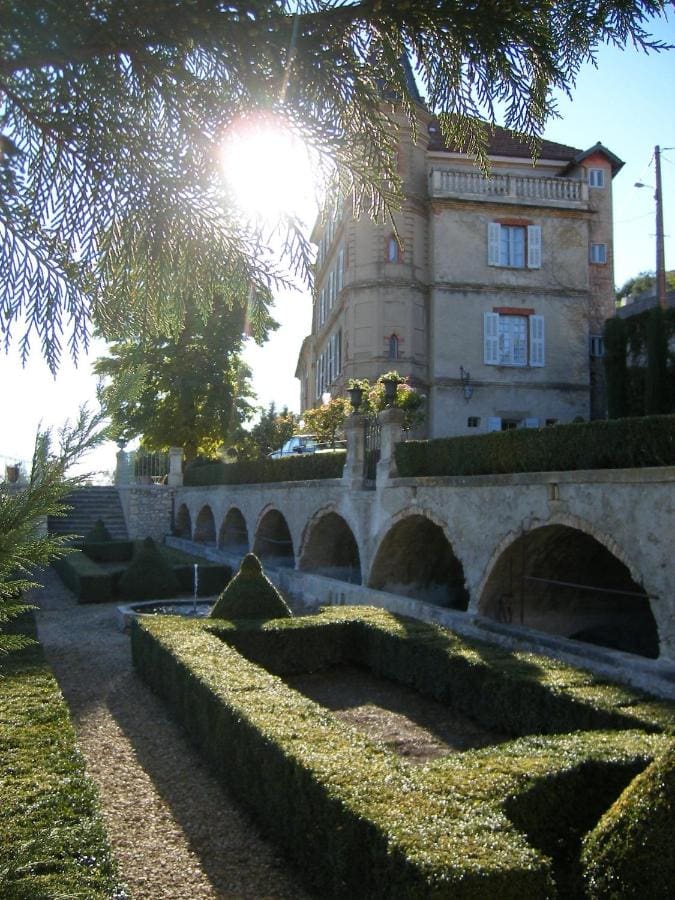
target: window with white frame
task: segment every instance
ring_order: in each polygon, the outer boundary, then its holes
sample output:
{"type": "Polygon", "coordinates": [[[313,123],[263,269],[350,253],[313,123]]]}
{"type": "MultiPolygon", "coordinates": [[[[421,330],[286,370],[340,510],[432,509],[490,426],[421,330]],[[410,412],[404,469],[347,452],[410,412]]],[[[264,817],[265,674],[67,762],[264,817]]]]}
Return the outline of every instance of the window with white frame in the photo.
{"type": "Polygon", "coordinates": [[[590,248],[590,262],[596,264],[605,264],[607,261],[607,245],[604,243],[591,243],[590,248]]]}
{"type": "Polygon", "coordinates": [[[536,225],[526,225],[504,224],[491,221],[488,225],[488,265],[512,268],[541,268],[541,227],[536,225]]]}
{"type": "Polygon", "coordinates": [[[544,317],[539,315],[524,316],[494,313],[484,313],[484,364],[520,367],[530,366],[542,368],[545,364],[545,340],[544,317]]]}
{"type": "Polygon", "coordinates": [[[604,188],[605,184],[605,174],[604,169],[592,168],[588,170],[588,186],[596,188],[604,188]]]}

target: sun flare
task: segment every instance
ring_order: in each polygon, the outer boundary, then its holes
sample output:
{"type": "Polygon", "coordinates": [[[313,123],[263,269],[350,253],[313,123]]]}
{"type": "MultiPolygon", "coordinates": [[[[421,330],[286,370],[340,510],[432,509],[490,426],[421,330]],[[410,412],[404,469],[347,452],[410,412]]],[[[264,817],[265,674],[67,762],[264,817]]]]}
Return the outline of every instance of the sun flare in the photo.
{"type": "Polygon", "coordinates": [[[228,188],[241,211],[251,219],[272,224],[285,216],[304,218],[313,211],[317,189],[310,151],[307,145],[282,117],[267,113],[253,115],[235,120],[228,128],[223,140],[221,151],[221,164],[228,188]]]}

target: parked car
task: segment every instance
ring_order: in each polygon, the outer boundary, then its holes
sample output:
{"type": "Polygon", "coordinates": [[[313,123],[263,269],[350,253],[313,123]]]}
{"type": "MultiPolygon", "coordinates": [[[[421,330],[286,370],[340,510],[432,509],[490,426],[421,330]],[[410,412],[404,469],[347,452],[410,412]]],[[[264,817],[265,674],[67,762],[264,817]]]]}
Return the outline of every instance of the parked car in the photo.
{"type": "Polygon", "coordinates": [[[315,453],[319,447],[314,437],[307,435],[297,435],[292,437],[284,443],[282,447],[270,453],[268,458],[279,458],[290,455],[296,454],[315,453]]]}

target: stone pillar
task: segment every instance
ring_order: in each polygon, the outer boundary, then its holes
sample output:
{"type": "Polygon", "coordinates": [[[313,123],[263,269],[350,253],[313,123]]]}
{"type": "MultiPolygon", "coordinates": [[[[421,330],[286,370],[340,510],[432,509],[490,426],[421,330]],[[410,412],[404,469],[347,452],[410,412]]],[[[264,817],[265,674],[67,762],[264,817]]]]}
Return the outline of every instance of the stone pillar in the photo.
{"type": "Polygon", "coordinates": [[[380,459],[377,465],[376,480],[377,489],[386,486],[390,479],[398,476],[395,458],[395,445],[401,441],[403,433],[404,411],[396,407],[390,407],[379,413],[378,420],[381,426],[381,444],[380,459]]]}
{"type": "Polygon", "coordinates": [[[182,461],[183,461],[183,449],[178,447],[171,447],[169,450],[169,471],[167,481],[169,487],[179,487],[183,485],[182,461]]]}
{"type": "Polygon", "coordinates": [[[114,484],[119,487],[128,485],[130,481],[129,476],[128,454],[124,450],[120,449],[116,455],[116,467],[114,479],[114,484]]]}
{"type": "Polygon", "coordinates": [[[347,452],[342,479],[343,486],[349,489],[356,490],[362,489],[364,484],[365,440],[365,429],[366,417],[358,413],[352,413],[345,419],[344,426],[347,443],[347,452]]]}

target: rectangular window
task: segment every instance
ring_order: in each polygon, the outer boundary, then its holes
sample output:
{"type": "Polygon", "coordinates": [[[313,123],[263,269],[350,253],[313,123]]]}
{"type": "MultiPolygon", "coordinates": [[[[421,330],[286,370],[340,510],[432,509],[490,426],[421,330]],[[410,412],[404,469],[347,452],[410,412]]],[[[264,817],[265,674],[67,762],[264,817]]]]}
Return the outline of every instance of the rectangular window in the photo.
{"type": "Polygon", "coordinates": [[[342,290],[344,282],[344,247],[340,247],[337,259],[336,282],[336,289],[338,293],[342,290]]]}
{"type": "Polygon", "coordinates": [[[607,261],[607,248],[605,243],[592,243],[590,246],[590,262],[596,264],[605,264],[607,261]]]}
{"type": "Polygon", "coordinates": [[[544,317],[539,315],[522,316],[516,315],[501,315],[497,313],[484,313],[484,364],[524,367],[528,365],[542,368],[545,364],[545,342],[544,317]]]}
{"type": "Polygon", "coordinates": [[[604,357],[604,341],[602,335],[591,335],[589,339],[590,351],[590,357],[604,357]]]}
{"type": "Polygon", "coordinates": [[[475,428],[480,426],[480,417],[470,416],[467,420],[467,427],[471,428],[475,428]]]}
{"type": "Polygon", "coordinates": [[[523,366],[527,364],[527,317],[509,315],[505,316],[499,316],[499,361],[500,365],[523,366]]]}
{"type": "Polygon", "coordinates": [[[588,169],[588,185],[591,187],[600,188],[604,188],[604,176],[605,174],[603,169],[588,169]]]}
{"type": "Polygon", "coordinates": [[[541,268],[541,227],[534,225],[511,225],[491,221],[488,225],[488,265],[513,268],[541,268]]]}

